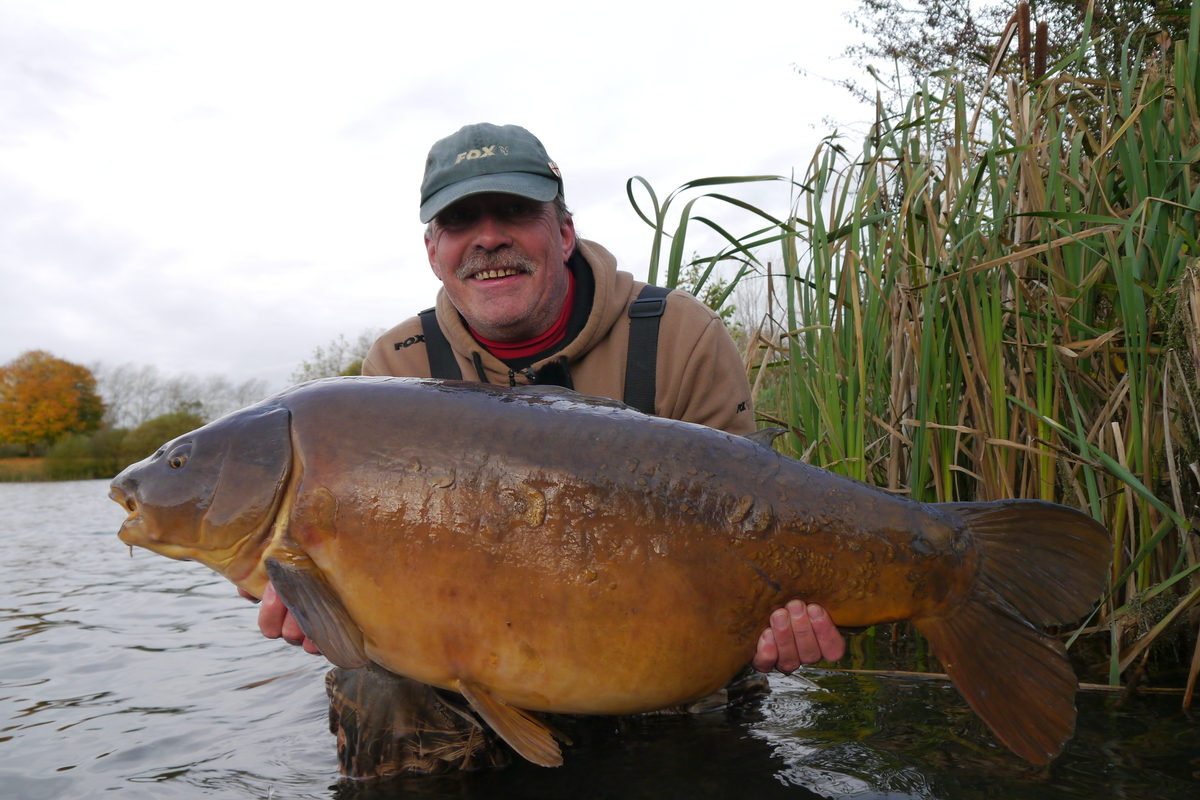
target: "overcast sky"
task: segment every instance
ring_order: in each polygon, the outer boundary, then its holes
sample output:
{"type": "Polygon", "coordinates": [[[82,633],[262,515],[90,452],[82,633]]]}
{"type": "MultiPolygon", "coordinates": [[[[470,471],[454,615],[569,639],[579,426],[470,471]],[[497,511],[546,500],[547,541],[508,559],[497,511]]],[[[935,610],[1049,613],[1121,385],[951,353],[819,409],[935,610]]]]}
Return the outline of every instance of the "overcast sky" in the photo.
{"type": "MultiPolygon", "coordinates": [[[[643,175],[661,195],[690,179],[719,175],[803,172],[831,116],[844,124],[868,115],[826,79],[855,75],[853,64],[839,57],[856,33],[842,15],[857,2],[608,3],[402,3],[202,2],[0,2],[0,364],[34,348],[78,363],[151,364],[169,373],[223,374],[236,382],[258,377],[281,389],[300,361],[341,333],[352,339],[366,327],[389,327],[432,303],[437,286],[426,261],[417,211],[423,161],[432,142],[473,121],[521,124],[537,134],[561,168],[579,232],[612,249],[624,269],[644,278],[651,236],[625,198],[626,179],[643,175]]],[[[783,215],[789,199],[781,184],[748,196],[783,215]]]]}

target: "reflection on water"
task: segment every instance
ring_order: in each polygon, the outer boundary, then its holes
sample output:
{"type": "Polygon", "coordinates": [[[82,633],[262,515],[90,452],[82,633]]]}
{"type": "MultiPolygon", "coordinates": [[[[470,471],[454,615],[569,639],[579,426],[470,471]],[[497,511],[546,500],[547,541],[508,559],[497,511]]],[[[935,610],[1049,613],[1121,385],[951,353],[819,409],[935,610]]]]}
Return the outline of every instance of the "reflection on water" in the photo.
{"type": "Polygon", "coordinates": [[[776,773],[782,779],[832,797],[980,798],[985,797],[1059,798],[1193,798],[1200,795],[1200,727],[1181,710],[1178,697],[1152,696],[1119,707],[1116,695],[1081,692],[1076,733],[1059,758],[1045,768],[1029,764],[998,744],[953,688],[944,683],[885,680],[866,676],[828,674],[818,677],[819,687],[813,691],[777,691],[762,705],[763,721],[750,727],[753,734],[773,743],[776,755],[787,764],[776,773]]]}
{"type": "Polygon", "coordinates": [[[125,514],[107,498],[106,481],[0,485],[0,586],[0,788],[4,798],[64,798],[104,796],[117,789],[122,797],[195,797],[207,792],[236,797],[279,797],[329,797],[337,763],[325,725],[321,664],[257,636],[253,610],[224,580],[194,564],[173,562],[141,550],[131,554],[114,536],[125,514]],[[299,669],[298,673],[255,689],[237,691],[238,686],[299,669]]]}
{"type": "Polygon", "coordinates": [[[328,734],[323,686],[324,662],[258,636],[253,609],[224,580],[193,564],[178,563],[138,550],[133,556],[114,536],[124,515],[107,497],[105,481],[0,485],[0,796],[14,800],[107,797],[341,798],[424,797],[486,798],[839,797],[873,798],[1076,797],[1192,798],[1200,795],[1200,726],[1184,717],[1175,698],[1145,698],[1118,709],[1110,696],[1081,695],[1079,732],[1063,756],[1046,769],[1030,766],[998,746],[953,690],[941,685],[814,673],[807,679],[773,677],[774,693],[760,707],[696,717],[554,720],[576,743],[565,750],[566,766],[552,771],[519,762],[502,771],[399,781],[383,787],[338,785],[333,738],[328,734]]]}

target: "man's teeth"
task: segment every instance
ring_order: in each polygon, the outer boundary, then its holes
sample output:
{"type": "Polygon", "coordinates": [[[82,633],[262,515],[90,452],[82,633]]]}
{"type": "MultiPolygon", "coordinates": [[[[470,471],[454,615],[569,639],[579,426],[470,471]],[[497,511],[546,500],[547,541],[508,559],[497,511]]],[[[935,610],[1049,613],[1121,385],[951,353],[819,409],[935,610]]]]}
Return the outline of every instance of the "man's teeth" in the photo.
{"type": "Polygon", "coordinates": [[[483,271],[472,276],[474,278],[480,280],[485,280],[492,279],[520,274],[520,270],[509,268],[504,269],[483,271]]]}

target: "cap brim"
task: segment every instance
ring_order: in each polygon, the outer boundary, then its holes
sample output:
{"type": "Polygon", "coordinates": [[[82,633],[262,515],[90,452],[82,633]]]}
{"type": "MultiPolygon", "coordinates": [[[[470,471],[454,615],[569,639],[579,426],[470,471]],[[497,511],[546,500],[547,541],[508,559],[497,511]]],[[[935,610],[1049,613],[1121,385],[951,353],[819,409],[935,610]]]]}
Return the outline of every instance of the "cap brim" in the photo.
{"type": "Polygon", "coordinates": [[[420,206],[420,222],[427,223],[452,203],[469,196],[486,193],[512,194],[543,202],[551,201],[559,193],[559,182],[553,179],[531,173],[516,172],[481,175],[464,180],[440,190],[420,206]]]}

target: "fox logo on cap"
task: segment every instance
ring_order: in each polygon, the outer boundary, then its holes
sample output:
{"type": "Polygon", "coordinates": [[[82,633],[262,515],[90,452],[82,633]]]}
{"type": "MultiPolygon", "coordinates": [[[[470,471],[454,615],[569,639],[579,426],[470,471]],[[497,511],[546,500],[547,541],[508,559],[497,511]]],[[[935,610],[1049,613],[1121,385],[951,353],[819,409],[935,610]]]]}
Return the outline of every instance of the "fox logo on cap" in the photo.
{"type": "Polygon", "coordinates": [[[561,171],[549,157],[540,141],[525,129],[518,126],[502,126],[480,123],[467,126],[434,144],[427,159],[425,174],[421,189],[421,222],[428,222],[450,204],[471,195],[485,193],[503,193],[516,195],[547,203],[563,190],[561,171]]]}
{"type": "MultiPolygon", "coordinates": [[[[495,151],[498,145],[492,145],[483,147],[479,149],[471,149],[470,151],[459,153],[456,159],[455,164],[461,163],[464,159],[469,160],[488,157],[496,155],[495,151]]],[[[503,154],[507,156],[507,148],[502,148],[503,154]]]]}

